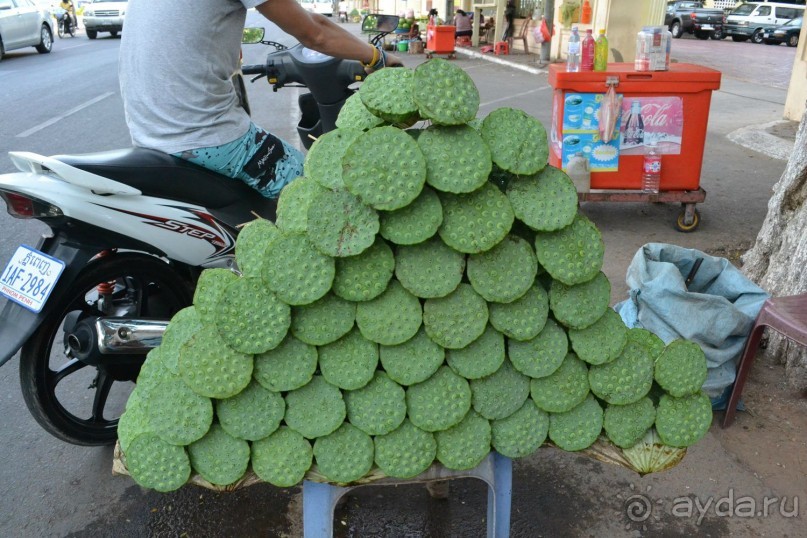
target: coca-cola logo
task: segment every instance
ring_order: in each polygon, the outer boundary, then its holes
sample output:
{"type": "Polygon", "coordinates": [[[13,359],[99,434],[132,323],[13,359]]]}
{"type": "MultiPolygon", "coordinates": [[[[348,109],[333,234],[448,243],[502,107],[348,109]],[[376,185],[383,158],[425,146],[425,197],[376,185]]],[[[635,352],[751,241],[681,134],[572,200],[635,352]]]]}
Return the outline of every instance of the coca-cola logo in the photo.
{"type": "Polygon", "coordinates": [[[680,131],[683,123],[683,119],[679,101],[672,102],[668,100],[658,102],[655,101],[643,103],[641,109],[645,130],[660,130],[664,127],[673,132],[680,131]]]}

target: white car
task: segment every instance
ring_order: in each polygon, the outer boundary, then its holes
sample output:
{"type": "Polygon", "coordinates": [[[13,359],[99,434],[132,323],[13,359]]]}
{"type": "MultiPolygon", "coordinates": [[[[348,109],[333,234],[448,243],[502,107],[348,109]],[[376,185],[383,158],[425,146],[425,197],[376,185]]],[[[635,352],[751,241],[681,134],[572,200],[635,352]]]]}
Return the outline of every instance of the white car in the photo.
{"type": "Polygon", "coordinates": [[[53,34],[52,19],[50,11],[39,7],[30,0],[0,0],[0,60],[5,52],[26,47],[33,46],[40,53],[50,53],[53,43],[53,34]]]}
{"type": "Polygon", "coordinates": [[[333,3],[329,0],[299,0],[302,7],[307,11],[331,17],[333,13],[333,3]]]}
{"type": "Polygon", "coordinates": [[[124,0],[118,0],[114,1],[104,0],[94,0],[85,5],[83,16],[83,23],[88,39],[96,39],[99,32],[109,32],[113,38],[123,29],[123,24],[126,10],[128,3],[124,0]]]}

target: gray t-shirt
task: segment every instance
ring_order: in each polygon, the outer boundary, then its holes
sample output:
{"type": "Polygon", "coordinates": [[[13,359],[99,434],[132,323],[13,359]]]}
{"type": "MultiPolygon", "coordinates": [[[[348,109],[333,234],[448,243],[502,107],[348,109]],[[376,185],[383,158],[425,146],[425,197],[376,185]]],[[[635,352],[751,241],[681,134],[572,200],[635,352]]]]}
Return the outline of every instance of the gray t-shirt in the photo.
{"type": "Polygon", "coordinates": [[[238,67],[241,42],[247,9],[267,0],[129,0],[120,49],[119,76],[126,117],[134,145],[172,153],[229,143],[245,134],[250,124],[249,116],[237,104],[237,97],[230,78],[238,67]]]}

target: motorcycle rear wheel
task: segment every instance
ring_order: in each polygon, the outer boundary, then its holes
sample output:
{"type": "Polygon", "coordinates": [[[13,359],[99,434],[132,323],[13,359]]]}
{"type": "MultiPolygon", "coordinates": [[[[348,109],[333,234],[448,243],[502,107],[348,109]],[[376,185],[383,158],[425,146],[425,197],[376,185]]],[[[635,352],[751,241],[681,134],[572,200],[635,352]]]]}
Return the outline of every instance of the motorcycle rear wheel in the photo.
{"type": "Polygon", "coordinates": [[[145,356],[135,358],[134,364],[113,363],[91,366],[72,357],[64,341],[66,318],[70,319],[104,315],[98,308],[99,295],[95,289],[98,284],[115,282],[112,297],[113,310],[110,315],[147,317],[167,319],[192,301],[191,285],[172,266],[153,256],[126,253],[97,258],[70,285],[71,291],[63,297],[22,348],[20,358],[20,380],[23,397],[29,410],[37,422],[53,436],[69,443],[84,446],[99,446],[113,444],[117,437],[117,423],[145,356]]]}

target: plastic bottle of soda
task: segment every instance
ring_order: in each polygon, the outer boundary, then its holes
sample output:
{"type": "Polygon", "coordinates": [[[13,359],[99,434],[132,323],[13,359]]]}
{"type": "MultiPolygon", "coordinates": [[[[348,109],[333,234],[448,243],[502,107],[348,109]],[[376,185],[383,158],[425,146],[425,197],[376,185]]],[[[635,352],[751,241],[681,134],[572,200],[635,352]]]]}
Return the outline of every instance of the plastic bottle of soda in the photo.
{"type": "Polygon", "coordinates": [[[580,38],[577,26],[574,26],[568,42],[567,61],[567,66],[566,70],[569,72],[580,72],[580,47],[581,49],[580,38]]]}
{"type": "Polygon", "coordinates": [[[585,38],[583,39],[581,47],[581,71],[594,71],[595,51],[595,41],[593,37],[591,29],[587,29],[585,38]]]}
{"type": "Polygon", "coordinates": [[[605,30],[601,29],[595,44],[594,65],[594,71],[607,71],[608,56],[609,50],[608,41],[605,34],[605,30]]]}
{"type": "Polygon", "coordinates": [[[644,157],[642,175],[642,191],[646,193],[658,193],[660,185],[661,165],[661,155],[657,152],[657,147],[655,143],[648,143],[644,157]]]}

